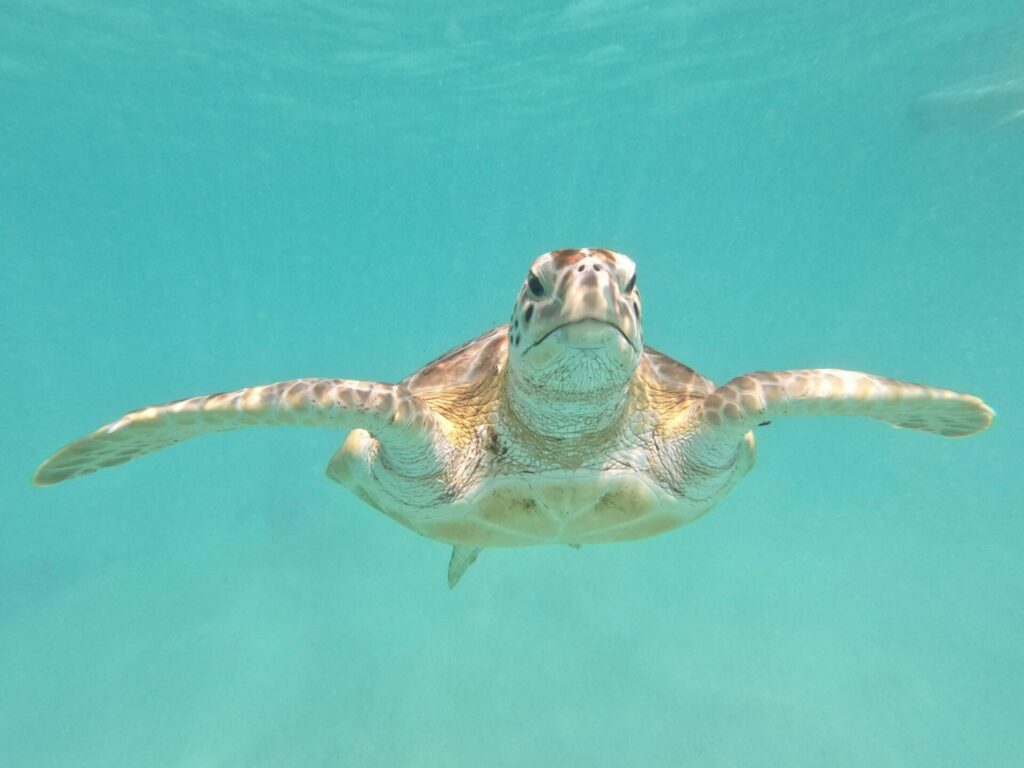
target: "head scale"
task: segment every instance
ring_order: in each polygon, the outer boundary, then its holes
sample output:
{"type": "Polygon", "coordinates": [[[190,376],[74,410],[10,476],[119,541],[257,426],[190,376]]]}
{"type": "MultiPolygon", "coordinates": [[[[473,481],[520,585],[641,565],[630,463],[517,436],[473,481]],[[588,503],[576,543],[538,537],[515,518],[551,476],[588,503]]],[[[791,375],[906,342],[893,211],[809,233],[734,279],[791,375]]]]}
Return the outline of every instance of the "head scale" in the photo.
{"type": "Polygon", "coordinates": [[[537,258],[532,264],[514,306],[509,328],[509,365],[514,377],[538,390],[581,395],[622,386],[629,381],[638,366],[643,351],[640,296],[636,284],[636,265],[628,257],[608,250],[584,248],[552,251],[537,258]]]}

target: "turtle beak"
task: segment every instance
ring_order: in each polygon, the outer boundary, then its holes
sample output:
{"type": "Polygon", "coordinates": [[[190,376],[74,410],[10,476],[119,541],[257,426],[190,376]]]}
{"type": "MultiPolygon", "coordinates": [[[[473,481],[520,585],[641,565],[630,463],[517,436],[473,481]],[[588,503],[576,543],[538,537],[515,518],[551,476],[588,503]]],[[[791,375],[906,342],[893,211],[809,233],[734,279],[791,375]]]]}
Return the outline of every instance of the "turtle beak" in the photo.
{"type": "Polygon", "coordinates": [[[631,347],[636,348],[625,332],[614,323],[603,320],[587,318],[581,320],[571,321],[555,327],[549,331],[532,346],[538,345],[557,332],[562,332],[562,340],[568,346],[583,349],[604,347],[609,341],[618,337],[631,347]]]}
{"type": "Polygon", "coordinates": [[[625,343],[636,352],[640,346],[640,332],[638,311],[633,309],[630,299],[624,295],[617,277],[601,259],[591,257],[583,259],[564,272],[556,285],[552,311],[543,315],[533,331],[535,335],[534,347],[557,333],[564,345],[580,348],[595,348],[611,343],[625,343]]]}

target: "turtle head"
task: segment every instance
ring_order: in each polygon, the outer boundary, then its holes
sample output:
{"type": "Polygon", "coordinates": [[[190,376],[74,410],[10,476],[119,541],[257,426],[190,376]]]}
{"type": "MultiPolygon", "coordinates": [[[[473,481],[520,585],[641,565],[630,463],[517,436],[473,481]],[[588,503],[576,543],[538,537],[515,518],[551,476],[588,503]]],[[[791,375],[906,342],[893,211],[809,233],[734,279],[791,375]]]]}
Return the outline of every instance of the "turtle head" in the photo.
{"type": "Polygon", "coordinates": [[[516,379],[536,390],[559,395],[585,395],[622,387],[631,379],[639,363],[643,351],[640,296],[636,286],[636,265],[625,255],[602,249],[565,249],[545,253],[533,262],[517,298],[509,325],[509,366],[516,379]]]}

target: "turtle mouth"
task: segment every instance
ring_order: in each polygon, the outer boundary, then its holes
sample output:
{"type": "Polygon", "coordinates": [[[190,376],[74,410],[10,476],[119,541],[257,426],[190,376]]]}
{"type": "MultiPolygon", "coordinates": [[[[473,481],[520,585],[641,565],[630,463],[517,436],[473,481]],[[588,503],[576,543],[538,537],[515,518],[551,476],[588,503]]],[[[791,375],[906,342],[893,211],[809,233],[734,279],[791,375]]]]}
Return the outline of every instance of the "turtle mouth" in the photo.
{"type": "MultiPolygon", "coordinates": [[[[616,324],[606,320],[594,318],[585,318],[560,324],[551,329],[535,342],[530,348],[537,347],[555,333],[561,330],[584,327],[588,330],[602,326],[614,328],[629,346],[635,350],[635,346],[623,330],[616,324]]],[[[567,345],[585,348],[593,348],[603,346],[605,341],[582,342],[578,339],[569,339],[567,345]]]]}

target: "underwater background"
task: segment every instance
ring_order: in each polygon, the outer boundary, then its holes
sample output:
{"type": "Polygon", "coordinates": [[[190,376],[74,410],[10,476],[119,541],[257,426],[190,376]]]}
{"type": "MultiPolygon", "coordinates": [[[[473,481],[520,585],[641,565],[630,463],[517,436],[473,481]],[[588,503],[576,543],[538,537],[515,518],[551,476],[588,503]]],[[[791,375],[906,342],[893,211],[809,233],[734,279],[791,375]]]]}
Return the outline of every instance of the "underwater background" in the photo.
{"type": "Polygon", "coordinates": [[[4,766],[1007,766],[1024,764],[1024,483],[1021,462],[1024,296],[1024,10],[1018,0],[828,3],[807,0],[660,2],[232,2],[186,3],[5,0],[0,7],[0,518],[0,763],[4,766]],[[324,467],[344,434],[284,428],[214,435],[116,469],[44,490],[28,484],[35,466],[63,444],[141,405],[307,375],[397,381],[442,352],[506,320],[531,259],[555,247],[612,247],[638,261],[647,342],[720,382],[750,370],[824,366],[856,369],[978,393],[999,413],[993,430],[969,440],[946,440],[857,419],[781,419],[759,433],[759,464],[716,509],[692,526],[633,544],[486,551],[455,590],[445,587],[449,548],[406,531],[325,478],[324,467]]]}

